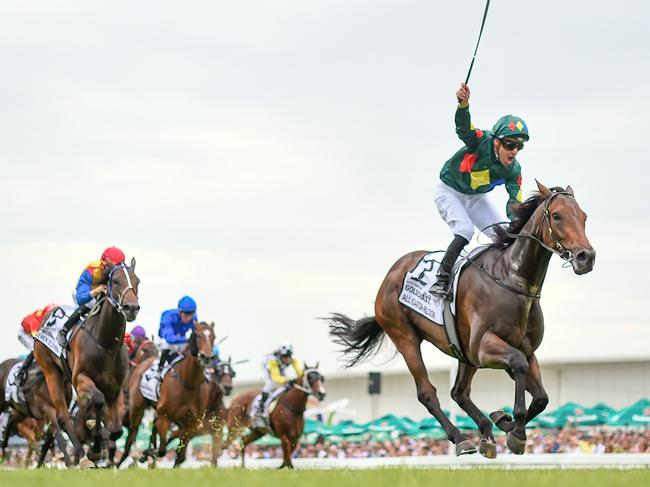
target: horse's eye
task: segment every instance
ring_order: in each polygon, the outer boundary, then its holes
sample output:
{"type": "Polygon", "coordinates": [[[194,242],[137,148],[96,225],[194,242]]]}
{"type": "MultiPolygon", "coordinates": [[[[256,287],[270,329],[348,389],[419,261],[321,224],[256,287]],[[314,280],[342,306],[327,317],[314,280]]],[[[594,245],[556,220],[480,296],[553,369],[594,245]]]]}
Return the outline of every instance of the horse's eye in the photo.
{"type": "Polygon", "coordinates": [[[555,211],[552,215],[554,221],[559,221],[561,218],[560,214],[556,212],[555,211]]]}

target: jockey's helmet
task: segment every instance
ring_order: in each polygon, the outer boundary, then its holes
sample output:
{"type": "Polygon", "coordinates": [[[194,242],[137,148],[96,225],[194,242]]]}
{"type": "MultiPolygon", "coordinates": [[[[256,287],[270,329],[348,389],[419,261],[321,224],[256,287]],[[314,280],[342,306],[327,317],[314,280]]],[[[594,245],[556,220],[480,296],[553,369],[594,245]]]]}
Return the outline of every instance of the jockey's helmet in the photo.
{"type": "Polygon", "coordinates": [[[179,300],[178,305],[178,311],[186,313],[194,313],[197,307],[196,302],[189,296],[184,296],[179,300]]]}
{"type": "Polygon", "coordinates": [[[125,262],[125,255],[123,251],[116,247],[112,246],[105,249],[101,256],[101,260],[104,264],[108,258],[114,264],[120,264],[125,262]]]}
{"type": "Polygon", "coordinates": [[[146,332],[142,326],[137,325],[132,329],[130,333],[131,337],[146,338],[146,332]]]}
{"type": "Polygon", "coordinates": [[[293,353],[293,349],[292,345],[288,344],[284,344],[280,346],[280,347],[276,352],[278,356],[283,357],[291,357],[293,353]]]}
{"type": "Polygon", "coordinates": [[[523,119],[513,115],[505,115],[497,121],[492,129],[493,134],[497,139],[501,139],[505,137],[512,138],[525,141],[529,141],[529,134],[527,126],[523,119]]]}

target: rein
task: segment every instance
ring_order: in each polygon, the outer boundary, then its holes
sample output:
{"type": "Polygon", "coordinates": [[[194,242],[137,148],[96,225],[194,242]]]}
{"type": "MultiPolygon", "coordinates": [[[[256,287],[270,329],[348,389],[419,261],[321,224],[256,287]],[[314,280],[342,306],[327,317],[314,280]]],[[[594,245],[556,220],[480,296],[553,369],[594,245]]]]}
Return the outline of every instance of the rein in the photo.
{"type": "Polygon", "coordinates": [[[551,202],[556,196],[565,195],[574,198],[574,196],[565,191],[556,191],[545,201],[544,210],[544,218],[547,224],[549,235],[552,239],[554,243],[554,247],[550,247],[537,237],[531,234],[513,234],[507,233],[506,235],[511,238],[516,238],[523,237],[532,239],[545,249],[557,255],[567,263],[570,264],[574,259],[573,253],[563,246],[553,231],[551,224],[550,215],[548,208],[551,202]]]}
{"type": "MultiPolygon", "coordinates": [[[[551,224],[550,215],[548,208],[551,202],[556,196],[563,195],[569,196],[573,198],[573,195],[565,191],[554,191],[551,196],[546,199],[544,206],[544,220],[548,226],[548,232],[554,243],[554,248],[547,245],[540,239],[534,235],[519,233],[520,234],[505,233],[509,237],[515,239],[522,237],[531,239],[538,243],[543,248],[557,255],[570,265],[574,258],[573,253],[563,246],[553,231],[551,224]]],[[[489,277],[495,283],[505,289],[515,294],[523,296],[527,298],[537,300],[541,298],[541,293],[531,293],[520,289],[510,285],[498,278],[488,271],[480,264],[476,263],[473,259],[466,258],[466,261],[473,265],[489,277]]]]}

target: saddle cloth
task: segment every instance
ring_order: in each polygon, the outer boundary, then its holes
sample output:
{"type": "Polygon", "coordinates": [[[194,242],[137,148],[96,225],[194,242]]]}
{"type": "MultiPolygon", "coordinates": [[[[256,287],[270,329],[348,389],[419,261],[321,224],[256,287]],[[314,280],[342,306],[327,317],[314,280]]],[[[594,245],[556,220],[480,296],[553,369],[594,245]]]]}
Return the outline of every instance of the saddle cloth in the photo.
{"type": "MultiPolygon", "coordinates": [[[[434,260],[438,254],[438,261],[444,254],[440,251],[426,253],[411,271],[405,272],[402,288],[399,295],[399,302],[438,325],[443,325],[443,311],[444,301],[442,297],[432,295],[429,291],[437,279],[437,274],[439,263],[434,260]]],[[[455,303],[458,283],[462,268],[468,264],[467,259],[470,257],[474,258],[488,246],[481,246],[472,250],[467,257],[460,257],[456,262],[452,271],[453,287],[453,296],[451,310],[454,317],[456,313],[455,303]]]]}
{"type": "Polygon", "coordinates": [[[22,365],[23,361],[19,361],[11,368],[8,374],[5,384],[5,402],[17,404],[23,404],[25,400],[23,393],[16,381],[16,376],[22,365]]]}
{"type": "MultiPolygon", "coordinates": [[[[273,412],[279,400],[280,396],[288,390],[288,386],[283,386],[285,387],[280,387],[269,394],[263,409],[262,417],[270,430],[270,416],[273,412]]],[[[252,402],[249,411],[249,416],[253,418],[258,405],[261,400],[262,393],[259,393],[252,402]]]]}
{"type": "MultiPolygon", "coordinates": [[[[140,391],[145,398],[157,403],[160,396],[160,389],[161,381],[158,380],[156,376],[160,359],[158,357],[147,370],[143,373],[140,384],[140,391]]],[[[161,374],[162,380],[175,364],[181,361],[185,357],[181,354],[177,354],[169,359],[163,369],[161,374]]]]}
{"type": "MultiPolygon", "coordinates": [[[[56,339],[58,333],[62,328],[76,308],[68,305],[63,305],[54,309],[42,325],[35,337],[35,339],[44,344],[47,348],[51,350],[56,357],[65,357],[66,353],[58,343],[56,339]]],[[[67,334],[67,338],[69,339],[74,330],[72,330],[67,334]]]]}

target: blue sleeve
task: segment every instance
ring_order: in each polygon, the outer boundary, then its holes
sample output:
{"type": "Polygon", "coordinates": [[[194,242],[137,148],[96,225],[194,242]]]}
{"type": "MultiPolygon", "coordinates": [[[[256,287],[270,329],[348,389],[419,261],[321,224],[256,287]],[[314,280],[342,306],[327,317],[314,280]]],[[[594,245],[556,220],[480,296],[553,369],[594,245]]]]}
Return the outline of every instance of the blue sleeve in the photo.
{"type": "Polygon", "coordinates": [[[178,343],[184,341],[182,337],[178,337],[174,331],[173,322],[173,317],[171,313],[162,313],[161,320],[159,332],[159,336],[169,343],[178,343]]]}
{"type": "Polygon", "coordinates": [[[89,270],[84,270],[81,275],[78,282],[76,290],[76,300],[78,305],[85,304],[92,300],[91,292],[92,282],[92,277],[88,271],[89,270]]]}

